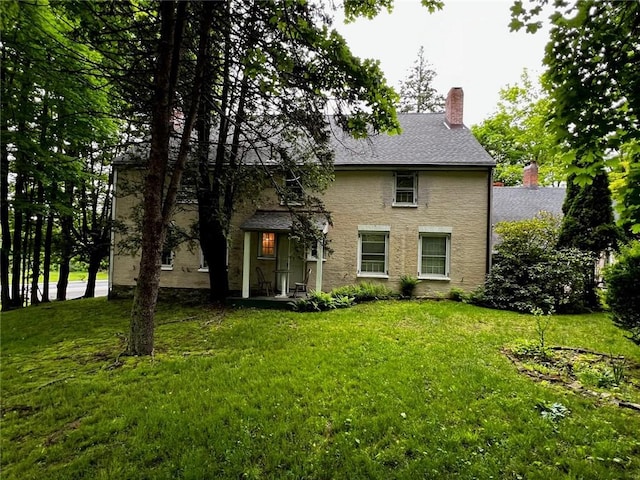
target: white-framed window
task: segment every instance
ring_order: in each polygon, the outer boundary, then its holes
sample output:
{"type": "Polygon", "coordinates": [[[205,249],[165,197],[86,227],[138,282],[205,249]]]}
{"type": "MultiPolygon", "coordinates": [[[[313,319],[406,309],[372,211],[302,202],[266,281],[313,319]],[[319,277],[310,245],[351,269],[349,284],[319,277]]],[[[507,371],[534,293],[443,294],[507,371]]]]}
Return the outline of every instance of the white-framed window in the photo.
{"type": "MultiPolygon", "coordinates": [[[[316,241],[307,252],[307,261],[318,261],[318,244],[316,241]]],[[[322,240],[323,252],[322,257],[323,263],[327,258],[327,241],[325,236],[322,240]]]]}
{"type": "Polygon", "coordinates": [[[199,258],[200,256],[198,272],[207,272],[210,270],[203,251],[201,247],[199,250],[199,258]]]}
{"type": "Polygon", "coordinates": [[[287,205],[298,206],[304,204],[304,189],[300,181],[300,177],[295,175],[291,172],[289,172],[286,177],[284,183],[284,188],[280,200],[280,205],[287,205]]]}
{"type": "Polygon", "coordinates": [[[358,276],[369,277],[388,277],[389,271],[388,265],[389,253],[389,237],[390,227],[386,226],[359,226],[358,237],[358,276]]]}
{"type": "Polygon", "coordinates": [[[419,232],[419,253],[418,264],[419,266],[418,277],[422,279],[444,280],[448,280],[450,276],[451,244],[451,237],[452,229],[449,227],[420,227],[419,232]]]}
{"type": "Polygon", "coordinates": [[[180,189],[176,195],[176,204],[182,204],[192,205],[198,203],[198,198],[195,184],[183,183],[180,187],[180,189]]]}
{"type": "Polygon", "coordinates": [[[276,255],[276,232],[259,232],[258,253],[258,257],[265,259],[275,259],[276,255]]]}
{"type": "Polygon", "coordinates": [[[416,172],[396,172],[394,175],[395,184],[394,185],[394,191],[393,206],[417,206],[418,176],[416,172]]]}
{"type": "Polygon", "coordinates": [[[174,253],[172,249],[166,246],[163,249],[161,256],[161,270],[166,271],[173,270],[174,266],[174,253]]]}

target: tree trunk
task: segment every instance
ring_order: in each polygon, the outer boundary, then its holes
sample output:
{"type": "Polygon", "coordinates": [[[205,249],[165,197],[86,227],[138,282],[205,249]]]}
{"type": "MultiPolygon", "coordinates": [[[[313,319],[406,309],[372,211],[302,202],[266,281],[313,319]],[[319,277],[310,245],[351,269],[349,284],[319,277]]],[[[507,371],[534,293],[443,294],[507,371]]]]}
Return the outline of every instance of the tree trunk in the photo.
{"type": "Polygon", "coordinates": [[[227,265],[227,250],[228,246],[224,228],[219,221],[214,221],[209,225],[210,249],[211,254],[209,259],[210,299],[213,302],[224,302],[228,294],[229,289],[227,265]]]}
{"type": "Polygon", "coordinates": [[[50,302],[49,293],[50,278],[51,258],[52,240],[54,219],[53,212],[52,214],[51,210],[47,218],[47,223],[44,244],[43,278],[43,283],[42,302],[50,302]]]}
{"type": "Polygon", "coordinates": [[[161,34],[157,68],[155,74],[154,98],[153,102],[150,151],[143,191],[143,208],[141,256],[139,268],[139,273],[132,306],[129,342],[129,353],[133,355],[152,355],[154,346],[154,313],[159,288],[162,245],[166,234],[162,219],[162,197],[169,156],[170,123],[173,93],[173,86],[171,80],[174,61],[177,22],[174,2],[165,1],[160,4],[161,34]]]}
{"type": "Polygon", "coordinates": [[[204,66],[209,39],[212,7],[215,2],[203,2],[200,6],[202,10],[200,18],[200,36],[195,73],[190,95],[191,103],[184,123],[178,156],[174,164],[164,201],[162,195],[169,159],[170,120],[174,94],[178,76],[183,29],[186,17],[186,2],[178,2],[175,13],[175,2],[162,2],[160,6],[161,20],[161,39],[155,81],[151,133],[151,146],[143,194],[142,252],[138,280],[132,309],[129,354],[148,355],[153,353],[154,314],[159,288],[161,252],[173,211],[189,151],[191,134],[198,112],[204,74],[204,66]]]}
{"type": "MultiPolygon", "coordinates": [[[[11,306],[11,299],[9,285],[9,267],[11,247],[11,238],[8,201],[8,193],[9,189],[8,176],[9,162],[6,142],[3,142],[0,160],[0,223],[2,231],[2,238],[0,250],[0,285],[1,295],[0,297],[1,307],[3,311],[9,310],[11,306]]],[[[7,132],[7,122],[3,117],[2,126],[2,130],[7,132]]]]}
{"type": "Polygon", "coordinates": [[[44,188],[42,182],[38,182],[37,205],[39,210],[36,216],[35,230],[34,235],[32,272],[31,295],[30,304],[35,305],[40,303],[40,299],[38,295],[38,287],[41,265],[40,259],[41,259],[42,242],[43,218],[42,211],[44,200],[44,188]]]}
{"type": "Polygon", "coordinates": [[[14,209],[14,222],[12,260],[12,272],[11,295],[10,308],[19,308],[23,306],[23,301],[21,289],[22,255],[22,240],[23,216],[21,203],[25,201],[24,196],[24,183],[22,174],[18,172],[15,184],[14,209]]]}
{"type": "Polygon", "coordinates": [[[92,251],[89,259],[88,274],[87,284],[83,298],[95,298],[95,290],[97,274],[99,271],[101,262],[105,255],[100,250],[96,249],[97,250],[92,251]]]}
{"type": "Polygon", "coordinates": [[[70,213],[72,210],[74,195],[74,187],[71,182],[67,182],[65,186],[66,204],[65,212],[60,216],[61,232],[62,243],[60,249],[60,254],[59,279],[57,285],[57,291],[56,300],[61,301],[66,300],[68,281],[70,270],[70,263],[73,252],[73,236],[72,232],[73,226],[73,217],[70,213]]]}

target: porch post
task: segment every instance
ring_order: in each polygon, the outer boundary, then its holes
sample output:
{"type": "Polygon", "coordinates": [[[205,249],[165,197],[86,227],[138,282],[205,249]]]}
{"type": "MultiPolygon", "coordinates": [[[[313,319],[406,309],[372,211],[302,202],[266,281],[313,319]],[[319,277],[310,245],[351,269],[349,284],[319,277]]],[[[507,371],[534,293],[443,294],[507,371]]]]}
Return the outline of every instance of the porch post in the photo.
{"type": "Polygon", "coordinates": [[[251,232],[245,230],[244,237],[243,262],[242,279],[242,298],[249,298],[250,294],[250,276],[251,240],[251,232]]]}
{"type": "Polygon", "coordinates": [[[323,257],[324,255],[323,248],[324,250],[323,241],[317,241],[317,255],[316,268],[316,272],[315,291],[322,291],[323,264],[323,257]]]}

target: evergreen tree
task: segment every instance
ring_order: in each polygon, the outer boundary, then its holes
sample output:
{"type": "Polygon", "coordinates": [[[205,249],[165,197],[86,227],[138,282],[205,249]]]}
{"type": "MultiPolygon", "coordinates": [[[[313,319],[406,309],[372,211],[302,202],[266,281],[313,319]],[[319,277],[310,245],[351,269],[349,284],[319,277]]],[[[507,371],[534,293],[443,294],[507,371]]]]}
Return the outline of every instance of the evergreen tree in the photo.
{"type": "Polygon", "coordinates": [[[399,109],[402,113],[408,113],[439,112],[443,110],[445,103],[445,97],[437,92],[433,85],[433,81],[436,76],[436,72],[430,68],[430,65],[424,57],[424,47],[421,46],[418,52],[418,56],[410,70],[407,78],[401,82],[400,89],[400,97],[401,97],[399,109]]]}
{"type": "MultiPolygon", "coordinates": [[[[568,180],[567,192],[563,208],[564,216],[557,245],[561,248],[574,247],[591,254],[594,261],[603,253],[611,249],[617,249],[621,235],[620,230],[615,223],[607,173],[601,170],[589,184],[583,185],[578,184],[575,176],[570,176],[568,180]]],[[[597,283],[595,263],[590,283],[586,286],[584,294],[585,304],[592,308],[597,308],[599,304],[596,293],[597,283]]]]}
{"type": "Polygon", "coordinates": [[[620,238],[620,230],[615,224],[608,178],[606,172],[602,171],[593,178],[591,183],[584,185],[577,184],[575,176],[569,177],[563,209],[564,216],[559,237],[559,247],[574,247],[597,255],[611,248],[616,249],[620,238]]]}

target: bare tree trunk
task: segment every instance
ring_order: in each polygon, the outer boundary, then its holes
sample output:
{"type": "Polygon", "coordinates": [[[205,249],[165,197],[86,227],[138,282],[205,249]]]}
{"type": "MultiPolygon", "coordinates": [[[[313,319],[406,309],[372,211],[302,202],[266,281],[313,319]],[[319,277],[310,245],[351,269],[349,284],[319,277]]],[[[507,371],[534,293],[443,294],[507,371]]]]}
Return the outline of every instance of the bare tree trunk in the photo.
{"type": "Polygon", "coordinates": [[[31,218],[33,197],[33,188],[30,188],[31,192],[28,204],[29,206],[26,210],[24,215],[25,223],[23,231],[24,231],[24,235],[22,243],[22,267],[21,290],[21,294],[20,296],[23,302],[23,306],[27,306],[30,300],[29,291],[29,276],[31,269],[32,238],[33,222],[31,218]]]}
{"type": "Polygon", "coordinates": [[[178,33],[183,27],[178,22],[184,22],[184,18],[176,18],[175,3],[167,1],[160,4],[161,34],[157,68],[155,74],[155,89],[153,103],[150,152],[143,190],[143,201],[142,242],[138,281],[136,286],[131,314],[129,345],[129,353],[133,355],[152,355],[154,345],[154,311],[158,296],[162,247],[166,233],[163,223],[162,212],[164,183],[167,171],[169,155],[170,124],[173,95],[172,72],[179,59],[179,47],[176,43],[178,33]]]}
{"type": "Polygon", "coordinates": [[[164,201],[162,195],[169,159],[170,118],[180,63],[180,53],[186,14],[186,2],[178,2],[176,11],[175,2],[162,2],[160,6],[161,20],[161,30],[160,49],[155,81],[155,92],[152,116],[151,139],[151,149],[145,179],[143,203],[142,252],[137,285],[132,308],[129,353],[140,355],[149,355],[153,353],[154,331],[154,314],[159,288],[161,253],[168,225],[171,219],[188,154],[191,134],[197,115],[202,88],[205,58],[210,34],[212,2],[204,2],[199,5],[202,10],[200,20],[200,35],[195,72],[190,98],[190,107],[183,128],[178,156],[174,164],[164,201]]]}
{"type": "MultiPolygon", "coordinates": [[[[11,308],[11,301],[9,285],[9,269],[11,246],[11,238],[8,201],[8,192],[9,188],[8,177],[9,164],[7,147],[6,142],[3,142],[0,160],[0,223],[2,231],[2,242],[0,250],[0,285],[1,293],[0,300],[3,312],[11,308]]],[[[2,130],[7,132],[7,122],[3,118],[2,125],[2,130]]]]}
{"type": "Polygon", "coordinates": [[[37,190],[37,203],[39,211],[36,215],[36,219],[33,246],[33,259],[31,271],[32,272],[31,295],[30,301],[32,305],[40,304],[40,299],[38,295],[38,282],[40,275],[40,269],[41,265],[40,260],[41,256],[42,242],[43,216],[41,210],[43,208],[44,198],[44,188],[42,182],[38,182],[37,190]]]}
{"type": "MultiPolygon", "coordinates": [[[[73,224],[73,218],[70,213],[64,212],[60,217],[61,233],[62,243],[60,251],[60,258],[59,277],[57,285],[57,291],[56,300],[61,301],[66,300],[71,258],[73,254],[73,238],[72,234],[73,224]]],[[[71,213],[74,197],[74,187],[71,182],[67,182],[65,186],[65,195],[67,204],[65,210],[71,213]]]]}
{"type": "Polygon", "coordinates": [[[53,212],[50,211],[47,219],[47,223],[44,244],[43,276],[43,283],[42,302],[49,302],[49,291],[50,277],[51,259],[52,239],[54,220],[53,212]]]}
{"type": "Polygon", "coordinates": [[[23,301],[21,288],[22,280],[21,276],[22,268],[22,241],[23,217],[22,208],[17,205],[25,201],[24,194],[24,185],[23,174],[18,173],[16,179],[15,185],[14,206],[14,222],[12,260],[12,268],[11,295],[10,308],[18,308],[22,307],[22,301],[23,301]]]}
{"type": "Polygon", "coordinates": [[[104,257],[103,253],[97,250],[92,251],[89,259],[88,272],[88,276],[86,288],[83,297],[86,298],[95,298],[95,291],[97,275],[99,271],[101,262],[104,257]]]}

